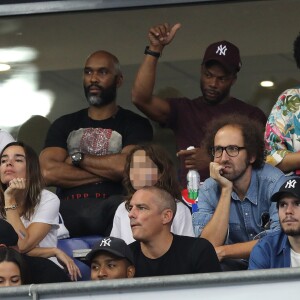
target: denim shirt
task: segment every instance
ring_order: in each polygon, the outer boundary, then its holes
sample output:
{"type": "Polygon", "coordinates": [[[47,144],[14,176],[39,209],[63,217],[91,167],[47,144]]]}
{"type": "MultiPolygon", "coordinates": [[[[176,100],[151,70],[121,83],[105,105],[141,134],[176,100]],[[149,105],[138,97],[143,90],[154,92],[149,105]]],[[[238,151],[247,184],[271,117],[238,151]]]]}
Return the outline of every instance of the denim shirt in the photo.
{"type": "Polygon", "coordinates": [[[253,270],[256,269],[282,268],[291,267],[291,249],[289,241],[287,235],[283,231],[279,230],[274,232],[269,233],[256,244],[253,249],[250,255],[249,265],[249,269],[253,270]]]}
{"type": "MultiPolygon", "coordinates": [[[[231,197],[229,224],[227,238],[224,244],[231,244],[253,240],[259,234],[265,231],[262,222],[262,216],[268,214],[270,217],[270,229],[274,230],[280,228],[276,204],[270,201],[271,196],[278,191],[281,186],[287,179],[283,172],[267,163],[260,169],[253,169],[252,172],[250,186],[244,199],[240,200],[237,194],[233,190],[231,197]]],[[[193,213],[193,224],[195,235],[199,236],[206,225],[212,217],[217,207],[221,192],[219,185],[214,179],[208,178],[203,184],[200,189],[198,199],[198,211],[193,213]]]]}

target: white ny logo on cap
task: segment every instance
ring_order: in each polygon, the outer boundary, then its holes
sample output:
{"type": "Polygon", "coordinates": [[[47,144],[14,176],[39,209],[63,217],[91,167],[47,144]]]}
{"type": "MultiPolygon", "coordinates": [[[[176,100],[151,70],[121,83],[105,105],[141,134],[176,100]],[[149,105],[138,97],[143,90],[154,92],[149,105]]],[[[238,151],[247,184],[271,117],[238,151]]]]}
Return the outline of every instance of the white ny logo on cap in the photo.
{"type": "Polygon", "coordinates": [[[291,180],[293,179],[291,179],[287,181],[285,187],[286,188],[295,188],[295,184],[297,183],[295,179],[291,180]]]}
{"type": "Polygon", "coordinates": [[[111,240],[110,238],[104,238],[101,242],[100,246],[110,246],[111,240]]]}
{"type": "Polygon", "coordinates": [[[227,49],[226,45],[224,46],[221,45],[223,44],[219,45],[217,49],[216,54],[223,55],[225,56],[226,54],[227,49]]]}

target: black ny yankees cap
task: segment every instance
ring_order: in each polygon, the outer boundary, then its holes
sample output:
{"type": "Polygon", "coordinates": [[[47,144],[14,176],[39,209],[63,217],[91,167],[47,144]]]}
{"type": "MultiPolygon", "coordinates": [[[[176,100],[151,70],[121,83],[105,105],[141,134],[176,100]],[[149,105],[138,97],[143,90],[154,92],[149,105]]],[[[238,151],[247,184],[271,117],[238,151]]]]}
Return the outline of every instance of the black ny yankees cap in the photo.
{"type": "Polygon", "coordinates": [[[280,188],[279,191],[272,195],[271,200],[273,202],[277,202],[286,196],[291,195],[295,197],[300,199],[300,178],[290,178],[292,179],[288,179],[280,188]]]}
{"type": "Polygon", "coordinates": [[[241,67],[242,63],[241,62],[240,53],[238,47],[231,43],[227,41],[223,40],[224,41],[217,42],[212,44],[208,46],[205,52],[203,59],[202,64],[207,64],[207,62],[212,61],[216,61],[220,63],[226,70],[232,73],[235,73],[239,71],[241,67]]]}
{"type": "Polygon", "coordinates": [[[114,237],[104,237],[98,241],[93,245],[92,249],[86,256],[86,260],[90,262],[97,253],[101,251],[105,251],[113,254],[118,257],[122,258],[126,258],[128,261],[134,265],[134,261],[132,252],[128,245],[126,244],[124,240],[114,237]]]}

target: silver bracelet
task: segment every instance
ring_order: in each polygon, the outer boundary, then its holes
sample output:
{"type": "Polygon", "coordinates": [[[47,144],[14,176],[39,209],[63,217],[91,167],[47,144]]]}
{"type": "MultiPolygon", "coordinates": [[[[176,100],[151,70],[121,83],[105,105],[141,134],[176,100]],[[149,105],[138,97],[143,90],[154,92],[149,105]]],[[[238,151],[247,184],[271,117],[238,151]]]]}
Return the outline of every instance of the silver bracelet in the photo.
{"type": "Polygon", "coordinates": [[[4,209],[5,211],[12,210],[16,210],[18,206],[17,204],[14,204],[10,206],[5,206],[4,209]]]}

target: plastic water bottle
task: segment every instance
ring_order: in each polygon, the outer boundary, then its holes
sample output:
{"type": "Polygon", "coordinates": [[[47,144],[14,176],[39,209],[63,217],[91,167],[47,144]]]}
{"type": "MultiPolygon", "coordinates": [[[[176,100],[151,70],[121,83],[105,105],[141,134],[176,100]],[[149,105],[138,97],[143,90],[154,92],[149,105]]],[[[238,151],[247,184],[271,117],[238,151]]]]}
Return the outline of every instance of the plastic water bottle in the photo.
{"type": "MultiPolygon", "coordinates": [[[[187,174],[187,184],[188,196],[190,199],[197,200],[200,186],[200,175],[197,170],[189,170],[187,174]]],[[[191,146],[186,149],[189,150],[195,149],[195,147],[191,146]]]]}

